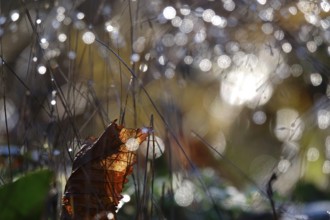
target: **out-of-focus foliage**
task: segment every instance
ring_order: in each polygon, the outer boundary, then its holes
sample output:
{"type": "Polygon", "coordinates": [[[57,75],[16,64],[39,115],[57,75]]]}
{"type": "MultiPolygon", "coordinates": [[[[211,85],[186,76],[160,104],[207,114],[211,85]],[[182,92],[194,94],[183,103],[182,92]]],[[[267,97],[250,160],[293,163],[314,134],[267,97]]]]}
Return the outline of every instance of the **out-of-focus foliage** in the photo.
{"type": "Polygon", "coordinates": [[[53,172],[49,170],[40,170],[25,175],[10,183],[0,186],[0,219],[41,219],[42,214],[44,213],[47,207],[46,205],[47,197],[50,187],[51,182],[53,179],[53,172]]]}
{"type": "Polygon", "coordinates": [[[299,181],[296,185],[294,190],[292,194],[293,196],[294,201],[301,202],[310,202],[330,200],[330,193],[324,190],[322,190],[315,186],[315,184],[309,182],[299,181]]]}

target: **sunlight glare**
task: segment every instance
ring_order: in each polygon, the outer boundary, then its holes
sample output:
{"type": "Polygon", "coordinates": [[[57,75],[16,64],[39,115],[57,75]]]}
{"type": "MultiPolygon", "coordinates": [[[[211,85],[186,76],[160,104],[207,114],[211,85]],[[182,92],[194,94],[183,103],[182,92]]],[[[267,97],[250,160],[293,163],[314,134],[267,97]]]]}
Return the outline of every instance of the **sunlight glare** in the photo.
{"type": "Polygon", "coordinates": [[[248,70],[248,67],[246,70],[240,69],[242,70],[236,70],[229,72],[227,76],[222,80],[220,92],[222,98],[228,103],[232,105],[240,105],[256,101],[258,105],[265,104],[270,98],[272,94],[272,86],[270,83],[266,83],[267,79],[267,74],[259,72],[253,72],[248,70]],[[263,100],[257,100],[255,99],[261,96],[263,96],[263,100]]]}

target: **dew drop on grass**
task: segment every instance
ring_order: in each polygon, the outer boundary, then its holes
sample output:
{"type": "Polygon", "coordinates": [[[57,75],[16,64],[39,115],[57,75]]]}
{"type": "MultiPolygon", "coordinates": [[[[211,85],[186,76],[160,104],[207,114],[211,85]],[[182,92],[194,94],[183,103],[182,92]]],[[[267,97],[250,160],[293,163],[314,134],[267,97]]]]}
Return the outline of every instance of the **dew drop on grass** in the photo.
{"type": "Polygon", "coordinates": [[[174,18],[175,18],[176,14],[176,12],[175,8],[171,7],[173,6],[168,6],[166,7],[165,7],[163,11],[163,15],[165,19],[170,20],[174,18]]]}

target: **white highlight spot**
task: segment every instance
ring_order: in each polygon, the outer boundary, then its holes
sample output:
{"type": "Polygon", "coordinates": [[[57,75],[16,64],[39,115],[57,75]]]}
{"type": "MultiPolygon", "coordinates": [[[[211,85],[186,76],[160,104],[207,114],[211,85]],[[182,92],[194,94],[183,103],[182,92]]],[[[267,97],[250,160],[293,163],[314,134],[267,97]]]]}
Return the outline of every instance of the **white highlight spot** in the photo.
{"type": "Polygon", "coordinates": [[[40,45],[42,49],[47,49],[49,45],[49,43],[47,39],[43,37],[43,38],[40,39],[40,45]]]}
{"type": "Polygon", "coordinates": [[[193,63],[193,57],[191,56],[186,56],[184,59],[185,64],[189,65],[193,63]]]}
{"type": "Polygon", "coordinates": [[[139,61],[140,59],[140,55],[136,53],[135,53],[131,55],[131,61],[134,62],[134,63],[139,61]]]}
{"type": "Polygon", "coordinates": [[[226,27],[227,23],[227,19],[223,17],[216,15],[214,16],[213,16],[211,21],[213,25],[217,26],[221,28],[222,28],[226,27]]]}
{"type": "Polygon", "coordinates": [[[266,122],[267,118],[266,114],[264,113],[266,112],[260,111],[256,111],[253,115],[253,117],[252,118],[254,123],[260,125],[264,124],[266,122]]]}
{"type": "Polygon", "coordinates": [[[131,199],[131,197],[127,194],[123,194],[122,197],[123,195],[122,201],[125,203],[129,202],[131,199]]]}
{"type": "Polygon", "coordinates": [[[88,45],[93,43],[95,41],[95,37],[94,33],[93,33],[89,31],[88,31],[84,33],[82,37],[82,39],[84,42],[84,43],[88,44],[88,45]]]}
{"type": "Polygon", "coordinates": [[[170,20],[174,18],[175,18],[176,14],[176,12],[175,8],[171,7],[173,6],[168,6],[166,7],[165,7],[163,11],[163,15],[165,19],[170,20]]]}
{"type": "Polygon", "coordinates": [[[310,76],[310,80],[313,86],[319,86],[322,82],[322,76],[318,73],[312,73],[310,76]]]}
{"type": "Polygon", "coordinates": [[[142,154],[146,156],[147,154],[149,159],[156,158],[154,159],[158,158],[164,153],[165,145],[161,138],[157,137],[159,136],[154,136],[155,138],[154,140],[153,136],[150,136],[147,140],[142,143],[141,146],[142,154]]]}
{"type": "Polygon", "coordinates": [[[308,149],[307,154],[307,160],[313,162],[318,160],[320,155],[319,150],[317,148],[313,147],[312,147],[308,149]]]}
{"type": "Polygon", "coordinates": [[[265,5],[267,1],[268,0],[257,0],[258,3],[262,5],[265,5]]]}
{"type": "Polygon", "coordinates": [[[110,220],[114,219],[114,214],[111,212],[110,211],[107,215],[107,218],[110,220]]]}
{"type": "Polygon", "coordinates": [[[86,15],[82,12],[78,12],[76,16],[78,18],[76,19],[82,20],[85,16],[86,15]]]}
{"type": "Polygon", "coordinates": [[[18,12],[19,11],[14,10],[16,11],[12,11],[10,14],[10,17],[13,22],[17,21],[18,20],[20,16],[18,12]]]}
{"type": "Polygon", "coordinates": [[[190,8],[188,5],[183,5],[180,9],[180,13],[185,16],[189,15],[191,13],[191,9],[190,8]]]}
{"type": "Polygon", "coordinates": [[[145,134],[149,132],[151,130],[149,128],[145,127],[141,129],[141,132],[145,134]]]}
{"type": "Polygon", "coordinates": [[[67,39],[67,38],[66,34],[62,33],[61,32],[58,36],[58,40],[61,42],[65,42],[67,39]]]}
{"type": "Polygon", "coordinates": [[[231,58],[227,55],[222,55],[218,57],[217,62],[218,66],[223,69],[224,69],[228,68],[231,64],[231,58]]]}
{"type": "Polygon", "coordinates": [[[134,138],[129,138],[126,142],[126,148],[130,151],[135,151],[139,148],[139,144],[138,139],[134,138]]]}
{"type": "Polygon", "coordinates": [[[180,206],[185,207],[189,206],[193,201],[194,199],[194,187],[193,183],[187,180],[185,180],[179,188],[175,190],[174,198],[175,202],[180,206]]]}
{"type": "Polygon", "coordinates": [[[38,70],[37,68],[38,73],[42,75],[46,73],[47,69],[44,65],[42,65],[38,66],[38,70]]]}
{"type": "Polygon", "coordinates": [[[292,47],[290,43],[286,42],[287,43],[283,43],[282,46],[282,50],[286,53],[290,53],[292,51],[292,47]]]}
{"type": "Polygon", "coordinates": [[[199,64],[199,69],[200,67],[201,71],[206,72],[210,71],[212,67],[212,62],[208,59],[204,59],[202,60],[201,60],[199,64]]]}

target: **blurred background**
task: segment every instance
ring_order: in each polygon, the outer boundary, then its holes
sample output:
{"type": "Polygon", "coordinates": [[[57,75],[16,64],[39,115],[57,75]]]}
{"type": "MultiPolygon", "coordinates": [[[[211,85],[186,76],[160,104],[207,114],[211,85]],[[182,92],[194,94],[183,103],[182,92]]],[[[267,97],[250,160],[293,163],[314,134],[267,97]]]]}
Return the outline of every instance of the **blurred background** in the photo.
{"type": "Polygon", "coordinates": [[[64,186],[70,173],[74,156],[86,138],[100,135],[109,123],[116,119],[127,127],[134,128],[152,126],[160,150],[155,157],[147,157],[146,147],[140,147],[134,173],[125,187],[124,197],[117,215],[122,219],[271,219],[275,208],[278,219],[329,219],[330,129],[329,75],[330,65],[330,4],[328,0],[303,0],[297,1],[275,0],[183,0],[179,1],[159,0],[150,1],[142,0],[56,0],[0,0],[0,151],[0,200],[4,205],[0,210],[3,219],[58,219],[64,186]]]}

